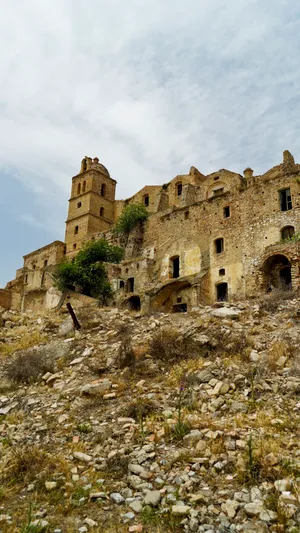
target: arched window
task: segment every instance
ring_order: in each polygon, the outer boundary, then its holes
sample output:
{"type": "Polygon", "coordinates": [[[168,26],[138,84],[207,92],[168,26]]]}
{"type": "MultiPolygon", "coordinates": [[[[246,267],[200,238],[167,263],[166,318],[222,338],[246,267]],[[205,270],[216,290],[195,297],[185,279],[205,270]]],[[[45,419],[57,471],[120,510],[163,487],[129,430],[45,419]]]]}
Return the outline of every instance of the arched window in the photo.
{"type": "Polygon", "coordinates": [[[295,233],[295,228],[292,226],[287,226],[283,228],[282,228],[281,232],[281,236],[282,240],[285,240],[291,238],[295,233]]]}
{"type": "Polygon", "coordinates": [[[178,197],[182,195],[182,190],[183,186],[181,182],[180,182],[176,184],[176,193],[178,197]]]}
{"type": "Polygon", "coordinates": [[[106,185],[103,183],[101,186],[101,193],[100,191],[101,196],[103,196],[104,198],[106,191],[106,185]]]}
{"type": "Polygon", "coordinates": [[[144,197],[144,204],[147,208],[149,205],[149,196],[147,193],[144,197]]]}
{"type": "Polygon", "coordinates": [[[100,210],[100,217],[104,217],[104,207],[101,207],[100,210]]]}
{"type": "Polygon", "coordinates": [[[80,182],[77,186],[77,194],[79,195],[81,192],[81,184],[80,182]]]}
{"type": "Polygon", "coordinates": [[[83,182],[83,187],[82,192],[85,192],[86,190],[86,181],[83,182]]]}

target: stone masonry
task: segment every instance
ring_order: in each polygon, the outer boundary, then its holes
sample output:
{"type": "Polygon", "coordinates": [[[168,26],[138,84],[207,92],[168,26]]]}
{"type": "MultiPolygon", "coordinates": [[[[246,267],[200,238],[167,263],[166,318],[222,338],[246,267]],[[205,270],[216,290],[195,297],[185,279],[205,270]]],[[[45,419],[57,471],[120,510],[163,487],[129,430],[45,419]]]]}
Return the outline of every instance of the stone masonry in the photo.
{"type": "Polygon", "coordinates": [[[155,186],[146,186],[128,200],[115,200],[116,182],[98,159],[83,158],[79,174],[73,177],[66,229],[65,243],[57,241],[25,256],[23,268],[18,271],[16,280],[9,283],[2,297],[14,308],[50,307],[57,298],[48,297],[54,291],[51,275],[54,267],[63,257],[72,258],[88,239],[104,237],[111,242],[117,243],[111,230],[123,209],[130,203],[144,203],[150,215],[146,223],[132,232],[126,245],[124,261],[119,265],[109,267],[109,273],[115,292],[115,303],[119,306],[143,310],[186,311],[198,305],[237,298],[250,298],[277,288],[297,290],[299,286],[300,166],[286,150],[283,155],[283,162],[257,177],[251,168],[245,169],[243,175],[224,169],[205,176],[193,166],[187,175],[178,175],[167,184],[155,186]],[[6,290],[12,291],[11,300],[6,290]]]}

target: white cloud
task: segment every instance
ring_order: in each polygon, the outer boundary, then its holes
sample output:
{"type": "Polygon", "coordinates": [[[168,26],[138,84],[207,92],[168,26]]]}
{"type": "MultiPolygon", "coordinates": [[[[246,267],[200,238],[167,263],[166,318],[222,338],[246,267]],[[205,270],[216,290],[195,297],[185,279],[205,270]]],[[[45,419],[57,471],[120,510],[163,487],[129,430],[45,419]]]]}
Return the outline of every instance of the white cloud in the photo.
{"type": "MultiPolygon", "coordinates": [[[[83,155],[98,156],[118,182],[118,197],[129,196],[146,184],[162,183],[195,165],[204,173],[226,167],[240,172],[248,165],[260,172],[279,162],[282,149],[289,148],[297,158],[299,114],[298,89],[299,84],[298,63],[299,50],[298,23],[300,10],[292,0],[258,0],[185,0],[153,0],[149,3],[142,0],[63,0],[12,0],[3,3],[0,22],[0,168],[14,168],[12,177],[31,190],[36,206],[45,212],[46,224],[63,225],[72,175],[77,174],[83,155]]],[[[36,213],[28,215],[31,206],[26,206],[27,224],[40,224],[36,213]]]]}

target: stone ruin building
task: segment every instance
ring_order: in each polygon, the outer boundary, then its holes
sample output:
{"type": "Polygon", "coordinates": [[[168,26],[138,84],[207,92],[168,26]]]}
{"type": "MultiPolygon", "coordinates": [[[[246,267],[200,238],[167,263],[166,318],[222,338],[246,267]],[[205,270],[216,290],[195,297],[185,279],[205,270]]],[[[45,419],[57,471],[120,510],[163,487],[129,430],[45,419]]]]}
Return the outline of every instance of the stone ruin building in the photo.
{"type": "Polygon", "coordinates": [[[0,303],[1,307],[24,310],[56,307],[60,296],[53,284],[52,273],[55,267],[64,257],[72,258],[87,240],[104,237],[110,242],[116,241],[111,230],[124,207],[132,203],[143,203],[149,211],[149,219],[129,235],[125,250],[125,257],[120,265],[108,265],[109,276],[115,291],[116,305],[142,311],[186,311],[198,305],[227,300],[255,297],[274,288],[299,289],[300,201],[300,164],[296,164],[292,155],[286,150],[283,155],[283,162],[257,177],[251,168],[244,169],[243,175],[224,169],[205,176],[193,166],[186,175],[179,175],[164,185],[146,186],[128,200],[115,200],[116,182],[98,159],[86,157],[82,160],[80,172],[72,178],[72,183],[65,237],[65,242],[56,241],[25,255],[23,267],[17,271],[16,278],[0,291],[0,303]]]}

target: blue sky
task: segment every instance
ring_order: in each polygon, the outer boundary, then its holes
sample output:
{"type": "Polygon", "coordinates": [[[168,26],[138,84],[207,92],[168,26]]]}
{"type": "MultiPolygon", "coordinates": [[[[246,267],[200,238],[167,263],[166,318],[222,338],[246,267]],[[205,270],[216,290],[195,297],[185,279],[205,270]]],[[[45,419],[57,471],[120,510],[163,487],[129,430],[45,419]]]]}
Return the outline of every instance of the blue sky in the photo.
{"type": "Polygon", "coordinates": [[[17,0],[11,0],[2,5],[0,26],[0,287],[14,277],[16,268],[22,267],[22,255],[57,239],[63,239],[71,179],[78,172],[82,156],[98,157],[118,182],[118,198],[127,197],[146,184],[159,184],[168,181],[177,174],[184,173],[193,165],[205,174],[225,167],[241,173],[249,165],[258,174],[281,162],[283,149],[289,149],[300,162],[299,128],[300,122],[300,7],[292,0],[188,0],[125,0],[17,0]]]}

